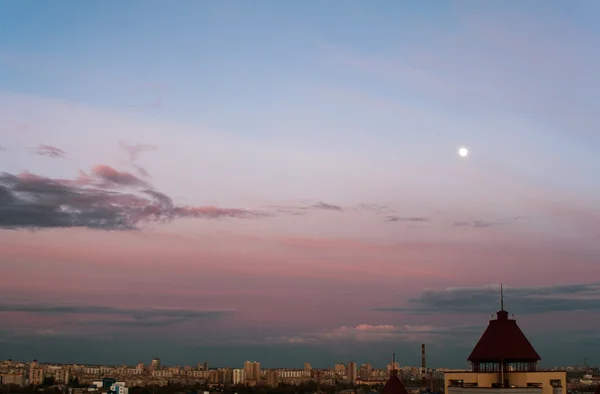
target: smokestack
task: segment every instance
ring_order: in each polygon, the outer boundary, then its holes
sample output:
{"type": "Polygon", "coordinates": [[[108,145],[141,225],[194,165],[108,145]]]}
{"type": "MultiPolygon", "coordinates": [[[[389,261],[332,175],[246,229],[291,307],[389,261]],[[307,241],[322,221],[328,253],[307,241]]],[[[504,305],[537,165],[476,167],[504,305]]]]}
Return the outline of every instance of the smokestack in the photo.
{"type": "Polygon", "coordinates": [[[425,344],[422,344],[422,362],[421,369],[422,385],[422,389],[424,392],[427,388],[426,372],[426,361],[425,344]]]}

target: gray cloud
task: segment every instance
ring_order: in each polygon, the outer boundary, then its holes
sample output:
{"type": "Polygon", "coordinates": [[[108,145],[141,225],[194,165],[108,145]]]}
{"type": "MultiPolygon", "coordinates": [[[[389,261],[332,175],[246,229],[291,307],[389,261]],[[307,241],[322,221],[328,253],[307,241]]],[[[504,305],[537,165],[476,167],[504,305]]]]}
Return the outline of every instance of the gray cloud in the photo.
{"type": "Polygon", "coordinates": [[[395,210],[386,205],[378,204],[374,204],[360,203],[356,208],[357,211],[368,211],[373,212],[377,214],[388,215],[395,213],[395,210]]]}
{"type": "Polygon", "coordinates": [[[525,220],[526,217],[518,215],[513,215],[515,216],[505,217],[496,221],[482,220],[458,221],[454,222],[453,225],[455,227],[464,227],[483,228],[487,228],[495,226],[510,224],[510,223],[525,220]]]}
{"type": "Polygon", "coordinates": [[[388,206],[380,204],[361,203],[355,206],[345,207],[321,201],[314,203],[305,203],[308,205],[296,206],[273,206],[270,208],[275,208],[283,213],[293,215],[301,215],[310,210],[325,210],[343,212],[371,212],[380,215],[391,215],[396,211],[388,206]]]}
{"type": "Polygon", "coordinates": [[[319,202],[311,206],[315,209],[325,210],[340,211],[340,212],[344,210],[343,209],[341,206],[330,204],[323,202],[319,202]]]}
{"type": "Polygon", "coordinates": [[[63,158],[66,156],[66,152],[54,146],[48,145],[40,145],[35,148],[31,148],[31,152],[38,155],[50,157],[55,158],[63,158]]]}
{"type": "Polygon", "coordinates": [[[275,209],[279,212],[284,214],[291,215],[295,216],[304,214],[311,210],[325,210],[343,212],[344,208],[340,206],[327,203],[321,201],[310,205],[294,206],[270,206],[269,208],[275,209]]]}
{"type": "Polygon", "coordinates": [[[68,325],[82,326],[93,325],[131,327],[163,327],[185,322],[200,321],[211,321],[216,320],[236,312],[232,310],[205,310],[154,308],[142,309],[120,308],[105,306],[90,305],[58,304],[6,303],[0,305],[0,313],[7,313],[16,312],[43,315],[64,315],[84,317],[89,320],[72,320],[68,325]],[[90,320],[88,318],[99,315],[104,316],[99,320],[90,320]]]}
{"type": "Polygon", "coordinates": [[[157,150],[157,146],[149,144],[141,144],[137,143],[135,144],[123,141],[121,141],[119,146],[123,150],[128,153],[130,160],[135,161],[138,157],[140,153],[157,150]]]}
{"type": "Polygon", "coordinates": [[[467,227],[482,228],[486,228],[494,226],[501,224],[502,223],[496,222],[492,222],[480,220],[474,220],[472,221],[458,221],[453,223],[454,228],[455,227],[467,227]]]}
{"type": "Polygon", "coordinates": [[[99,229],[122,230],[136,229],[141,223],[149,221],[166,221],[183,217],[209,219],[228,218],[255,218],[269,216],[266,212],[207,206],[176,206],[170,197],[154,189],[147,183],[127,172],[121,172],[104,165],[95,167],[89,175],[82,173],[76,180],[53,179],[26,173],[19,176],[6,173],[0,175],[0,228],[10,229],[29,228],[83,227],[99,229]]]}
{"type": "Polygon", "coordinates": [[[387,216],[385,220],[387,222],[427,222],[431,220],[430,218],[424,217],[414,216],[406,217],[394,216],[396,215],[392,216],[387,216]]]}
{"type": "Polygon", "coordinates": [[[157,146],[149,144],[131,143],[123,141],[120,141],[119,148],[127,154],[128,158],[127,160],[130,165],[135,168],[138,174],[143,177],[150,177],[149,172],[143,167],[137,163],[138,156],[142,153],[156,150],[157,146]]]}
{"type": "MultiPolygon", "coordinates": [[[[505,308],[515,313],[532,314],[558,312],[588,311],[593,312],[600,311],[600,282],[577,284],[515,288],[505,287],[505,308]]],[[[498,284],[474,288],[449,288],[441,290],[425,290],[417,297],[408,299],[408,305],[404,307],[397,307],[375,308],[379,311],[394,311],[419,314],[442,313],[490,313],[500,308],[500,288],[498,284]]]]}

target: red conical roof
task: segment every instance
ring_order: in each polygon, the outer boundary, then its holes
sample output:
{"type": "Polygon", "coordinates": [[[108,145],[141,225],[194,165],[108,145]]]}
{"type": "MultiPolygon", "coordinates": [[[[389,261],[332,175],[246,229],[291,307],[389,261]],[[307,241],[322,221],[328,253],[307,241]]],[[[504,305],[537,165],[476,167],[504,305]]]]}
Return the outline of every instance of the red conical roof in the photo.
{"type": "Polygon", "coordinates": [[[408,394],[406,388],[397,375],[397,370],[392,370],[389,380],[386,383],[380,394],[408,394]]]}
{"type": "Polygon", "coordinates": [[[508,312],[502,310],[497,313],[497,319],[490,321],[488,326],[467,360],[474,362],[498,362],[502,361],[509,362],[535,362],[541,359],[536,351],[519,327],[514,319],[508,319],[508,312]]]}

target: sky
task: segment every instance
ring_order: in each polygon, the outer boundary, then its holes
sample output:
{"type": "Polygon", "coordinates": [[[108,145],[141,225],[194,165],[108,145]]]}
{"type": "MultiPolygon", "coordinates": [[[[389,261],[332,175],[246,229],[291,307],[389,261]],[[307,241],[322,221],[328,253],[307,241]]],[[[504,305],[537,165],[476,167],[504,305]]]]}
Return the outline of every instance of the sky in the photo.
{"type": "Polygon", "coordinates": [[[600,363],[600,198],[598,150],[600,146],[600,3],[593,1],[482,2],[478,1],[415,2],[346,0],[286,2],[271,0],[210,2],[182,0],[174,4],[151,0],[86,2],[64,0],[52,2],[0,1],[0,358],[57,362],[132,364],[159,356],[163,364],[182,365],[208,361],[211,365],[239,367],[246,360],[259,360],[264,367],[328,366],[353,360],[383,368],[394,352],[401,365],[420,365],[420,345],[425,342],[430,367],[465,367],[467,357],[499,306],[499,286],[504,283],[505,304],[540,354],[544,366],[600,363]],[[468,157],[458,156],[459,146],[469,149],[468,157]]]}

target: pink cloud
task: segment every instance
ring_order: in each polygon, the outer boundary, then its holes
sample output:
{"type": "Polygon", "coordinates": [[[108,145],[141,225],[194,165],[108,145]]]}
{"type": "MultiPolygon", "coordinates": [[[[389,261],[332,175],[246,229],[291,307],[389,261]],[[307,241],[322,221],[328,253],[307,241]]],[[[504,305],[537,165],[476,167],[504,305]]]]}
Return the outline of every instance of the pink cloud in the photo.
{"type": "Polygon", "coordinates": [[[212,206],[194,207],[185,206],[187,207],[178,207],[174,208],[174,212],[177,216],[196,218],[218,218],[222,217],[245,218],[264,216],[269,216],[268,212],[263,212],[251,211],[242,209],[222,208],[212,206]]]}
{"type": "Polygon", "coordinates": [[[98,165],[91,169],[93,175],[100,178],[104,180],[118,185],[129,186],[141,186],[146,184],[145,182],[136,177],[132,173],[118,171],[111,167],[106,165],[98,165]]]}
{"type": "Polygon", "coordinates": [[[270,337],[265,340],[269,342],[295,344],[328,343],[345,341],[356,342],[376,342],[405,341],[416,342],[426,340],[430,342],[441,335],[444,331],[452,330],[449,328],[442,328],[426,325],[393,325],[389,324],[381,325],[360,324],[355,326],[341,326],[333,329],[313,332],[300,335],[275,337],[270,337]]]}

